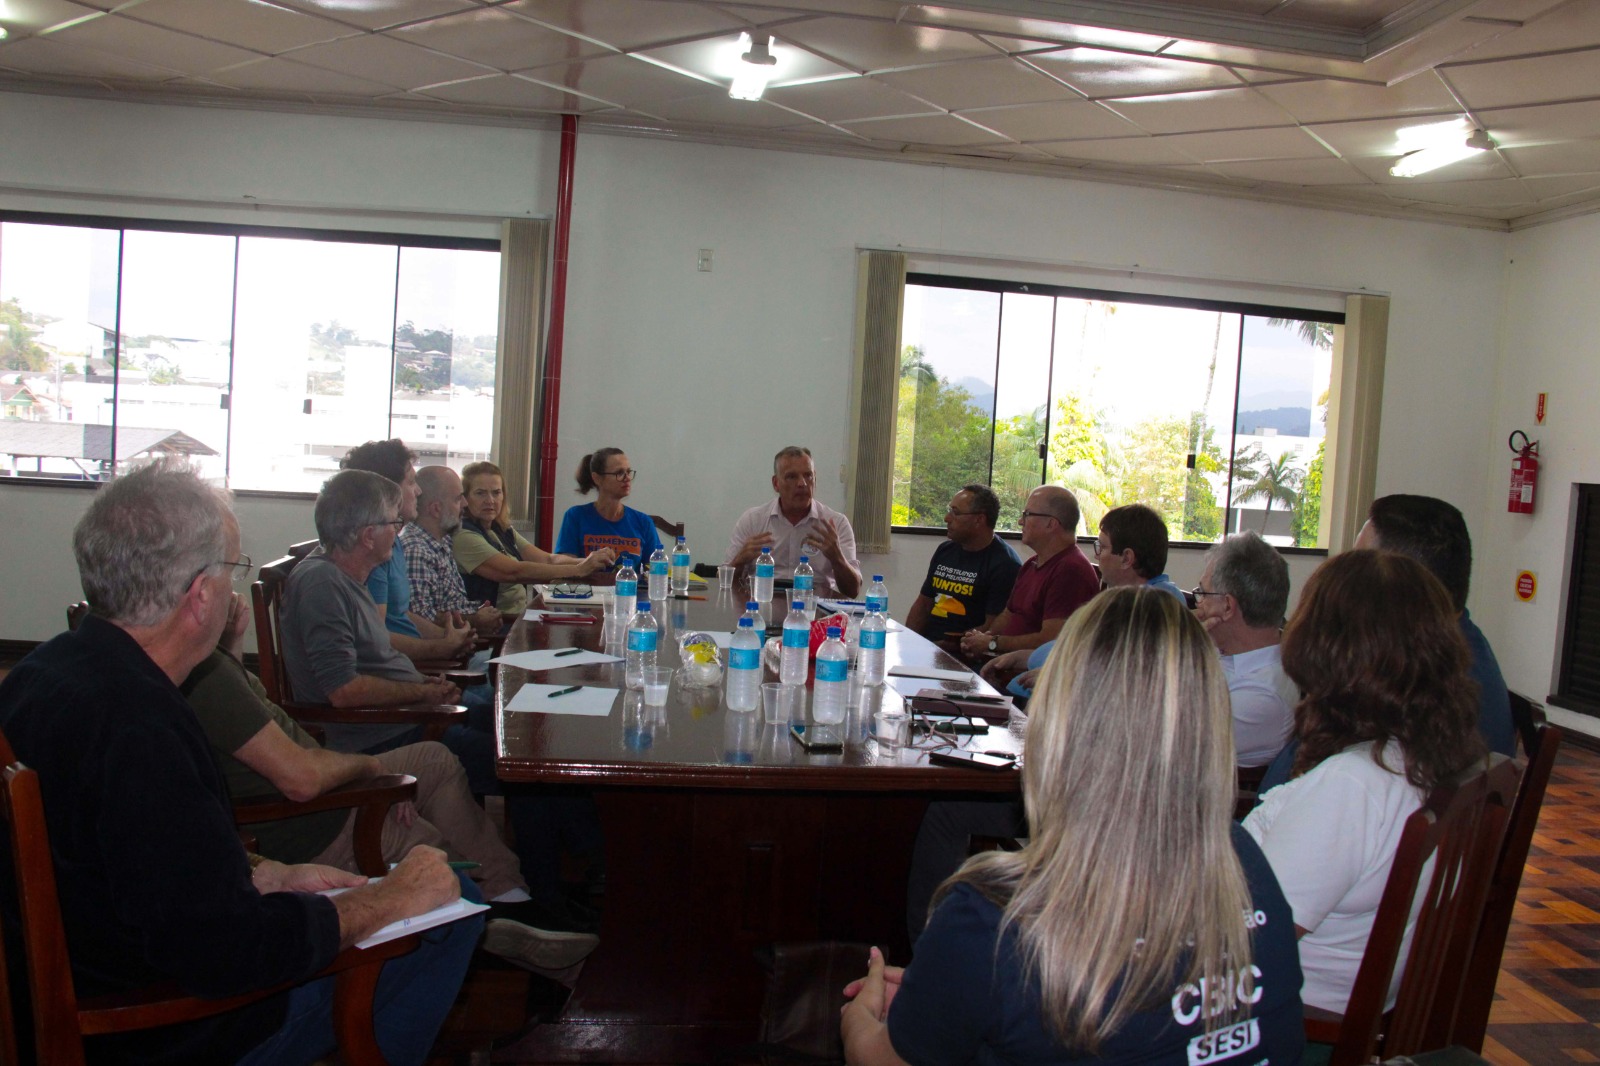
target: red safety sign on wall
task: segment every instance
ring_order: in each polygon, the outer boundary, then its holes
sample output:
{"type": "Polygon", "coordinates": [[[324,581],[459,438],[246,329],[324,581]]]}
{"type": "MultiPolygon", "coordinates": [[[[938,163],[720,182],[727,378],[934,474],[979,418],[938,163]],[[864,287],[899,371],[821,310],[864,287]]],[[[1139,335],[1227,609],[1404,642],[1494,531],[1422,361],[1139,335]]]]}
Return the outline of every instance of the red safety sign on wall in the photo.
{"type": "Polygon", "coordinates": [[[1515,588],[1517,598],[1523,602],[1533,602],[1537,589],[1537,582],[1536,573],[1525,570],[1517,573],[1515,588]]]}
{"type": "Polygon", "coordinates": [[[1545,420],[1547,400],[1547,394],[1543,392],[1538,394],[1536,409],[1536,423],[1542,425],[1545,420]]]}

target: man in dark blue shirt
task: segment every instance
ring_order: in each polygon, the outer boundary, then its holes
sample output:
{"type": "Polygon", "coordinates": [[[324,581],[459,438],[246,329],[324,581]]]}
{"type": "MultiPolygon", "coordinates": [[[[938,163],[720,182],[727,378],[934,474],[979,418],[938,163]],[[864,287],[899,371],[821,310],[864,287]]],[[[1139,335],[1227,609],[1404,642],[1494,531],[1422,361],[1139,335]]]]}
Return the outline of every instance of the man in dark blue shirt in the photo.
{"type": "MultiPolygon", "coordinates": [[[[226,496],[177,463],[158,462],[101,487],[74,533],[74,550],[92,614],[79,629],[41,645],[0,683],[0,725],[19,759],[39,774],[74,984],[81,995],[114,993],[169,979],[194,996],[223,997],[309,978],[344,948],[391,922],[416,915],[458,898],[462,886],[437,848],[415,848],[380,885],[327,866],[289,866],[247,855],[236,834],[226,792],[198,722],[177,686],[214,647],[228,616],[234,575],[249,568],[226,496]],[[334,887],[350,889],[334,899],[315,893],[334,887]]],[[[330,983],[324,979],[201,1021],[90,1042],[91,1058],[161,1062],[307,1061],[331,1051],[330,983]]],[[[437,929],[418,951],[387,964],[380,980],[375,1028],[389,1062],[422,1062],[458,990],[482,924],[476,916],[437,929]]],[[[7,925],[16,929],[14,889],[8,879],[0,888],[7,925]]]]}

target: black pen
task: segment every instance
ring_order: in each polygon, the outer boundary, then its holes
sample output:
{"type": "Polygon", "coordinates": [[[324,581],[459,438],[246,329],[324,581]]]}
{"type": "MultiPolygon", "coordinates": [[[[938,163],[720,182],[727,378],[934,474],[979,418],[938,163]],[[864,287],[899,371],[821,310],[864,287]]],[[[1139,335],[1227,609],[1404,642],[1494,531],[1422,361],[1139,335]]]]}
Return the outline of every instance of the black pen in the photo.
{"type": "Polygon", "coordinates": [[[577,647],[554,653],[554,657],[561,657],[573,655],[581,653],[584,649],[577,647]]]}
{"type": "Polygon", "coordinates": [[[547,693],[547,698],[554,698],[579,691],[584,686],[573,686],[547,693]]]}

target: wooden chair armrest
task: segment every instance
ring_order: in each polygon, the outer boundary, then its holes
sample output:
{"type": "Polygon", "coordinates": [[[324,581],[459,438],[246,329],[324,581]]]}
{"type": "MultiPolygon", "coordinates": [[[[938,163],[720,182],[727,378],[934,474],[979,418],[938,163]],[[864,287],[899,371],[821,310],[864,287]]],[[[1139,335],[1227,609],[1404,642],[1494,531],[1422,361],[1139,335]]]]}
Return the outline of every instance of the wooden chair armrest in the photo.
{"type": "MultiPolygon", "coordinates": [[[[82,1033],[87,1036],[140,1030],[213,1016],[265,998],[304,982],[284,982],[266,989],[218,999],[203,999],[187,995],[175,982],[165,982],[130,992],[80,999],[78,1012],[82,1033]]],[[[328,966],[305,980],[309,981],[371,965],[375,970],[388,960],[406,954],[415,949],[420,941],[420,934],[413,934],[366,949],[348,948],[340,952],[328,966]]]]}
{"type": "Polygon", "coordinates": [[[286,703],[282,708],[297,720],[328,724],[465,724],[467,712],[465,706],[441,704],[410,704],[388,707],[338,708],[323,704],[286,703]]]}
{"type": "Polygon", "coordinates": [[[413,776],[404,774],[387,774],[347,784],[307,801],[297,802],[279,797],[263,797],[238,800],[233,805],[235,823],[242,825],[279,820],[329,810],[379,804],[386,808],[396,803],[415,799],[418,784],[413,776]]]}
{"type": "Polygon", "coordinates": [[[412,661],[417,670],[425,674],[438,675],[451,671],[460,670],[465,666],[468,657],[450,658],[416,659],[412,661]]]}
{"type": "Polygon", "coordinates": [[[1343,1022],[1343,1015],[1311,1006],[1306,1004],[1303,1008],[1304,1029],[1307,1041],[1331,1044],[1337,1043],[1343,1022]]]}

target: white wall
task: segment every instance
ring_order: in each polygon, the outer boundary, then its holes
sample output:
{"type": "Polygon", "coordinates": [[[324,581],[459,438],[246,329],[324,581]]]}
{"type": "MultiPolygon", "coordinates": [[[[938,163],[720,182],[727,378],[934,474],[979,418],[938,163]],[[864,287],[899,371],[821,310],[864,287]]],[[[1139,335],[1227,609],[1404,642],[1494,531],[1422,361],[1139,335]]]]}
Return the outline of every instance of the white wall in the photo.
{"type": "MultiPolygon", "coordinates": [[[[1378,490],[1422,485],[1473,513],[1504,473],[1489,461],[1480,428],[1495,421],[1494,383],[1505,235],[1146,189],[953,169],[592,135],[579,134],[556,502],[576,502],[568,472],[582,454],[600,445],[621,445],[644,473],[634,492],[639,507],[685,522],[701,558],[720,551],[738,511],[769,496],[770,456],[784,443],[807,443],[816,454],[821,499],[842,506],[856,249],[877,247],[1020,259],[1259,286],[1384,293],[1393,297],[1378,490]],[[699,248],[714,249],[714,271],[694,269],[699,248]]],[[[553,212],[557,138],[547,132],[450,124],[94,102],[12,94],[0,97],[0,206],[486,235],[496,215],[547,215],[553,212]]],[[[12,566],[0,637],[36,639],[55,630],[60,604],[78,595],[69,568],[12,566]]],[[[83,498],[67,490],[33,490],[0,489],[0,533],[10,545],[40,537],[64,545],[83,498]]],[[[241,500],[248,551],[274,555],[311,525],[305,505],[241,500]]],[[[901,537],[890,555],[863,563],[891,576],[896,603],[909,603],[935,541],[901,537]]],[[[1197,557],[1184,551],[1169,569],[1186,585],[1199,574],[1197,557]]],[[[1312,564],[1292,563],[1297,588],[1312,564]]]]}
{"type": "MultiPolygon", "coordinates": [[[[1505,310],[1500,336],[1501,351],[1495,408],[1475,451],[1489,470],[1488,482],[1478,502],[1474,603],[1511,687],[1540,700],[1555,688],[1568,553],[1568,529],[1574,484],[1600,482],[1600,434],[1595,433],[1594,400],[1600,393],[1600,301],[1596,301],[1596,282],[1600,275],[1600,216],[1592,215],[1523,231],[1509,237],[1505,266],[1505,310]],[[1536,512],[1531,517],[1506,513],[1506,498],[1511,458],[1505,439],[1516,428],[1541,441],[1541,468],[1536,512]],[[1534,602],[1523,604],[1513,594],[1515,575],[1526,568],[1539,576],[1534,602]],[[1534,424],[1537,393],[1550,394],[1546,425],[1534,424]]],[[[1595,730],[1593,718],[1578,724],[1595,730]]]]}

